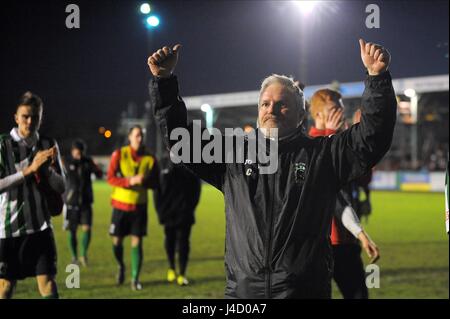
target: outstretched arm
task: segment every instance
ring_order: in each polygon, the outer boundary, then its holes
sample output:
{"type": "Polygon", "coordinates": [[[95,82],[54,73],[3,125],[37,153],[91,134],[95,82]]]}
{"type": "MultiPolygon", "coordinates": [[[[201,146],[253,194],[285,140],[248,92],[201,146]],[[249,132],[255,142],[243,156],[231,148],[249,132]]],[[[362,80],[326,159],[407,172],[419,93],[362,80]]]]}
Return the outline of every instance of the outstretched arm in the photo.
{"type": "Polygon", "coordinates": [[[366,173],[381,159],[390,148],[396,119],[396,100],[388,68],[390,61],[390,55],[387,50],[378,45],[364,42],[360,40],[361,57],[368,74],[365,83],[365,89],[362,98],[362,111],[361,122],[352,126],[351,128],[331,137],[331,154],[334,170],[341,185],[345,184],[366,173]]]}
{"type": "MultiPolygon", "coordinates": [[[[169,151],[179,141],[169,139],[175,129],[180,129],[188,135],[189,143],[189,161],[182,160],[183,164],[201,178],[219,189],[222,189],[222,182],[225,169],[225,164],[221,163],[206,163],[201,160],[199,163],[193,163],[192,157],[194,150],[194,144],[200,142],[193,140],[194,136],[193,131],[196,129],[202,132],[202,128],[196,128],[191,124],[187,124],[187,110],[185,104],[179,95],[177,78],[172,74],[177,62],[181,45],[175,45],[172,50],[168,47],[164,47],[150,56],[148,60],[148,64],[153,77],[149,84],[150,100],[154,110],[154,116],[160,128],[162,137],[169,151]]],[[[202,150],[201,147],[197,152],[202,150]]]]}

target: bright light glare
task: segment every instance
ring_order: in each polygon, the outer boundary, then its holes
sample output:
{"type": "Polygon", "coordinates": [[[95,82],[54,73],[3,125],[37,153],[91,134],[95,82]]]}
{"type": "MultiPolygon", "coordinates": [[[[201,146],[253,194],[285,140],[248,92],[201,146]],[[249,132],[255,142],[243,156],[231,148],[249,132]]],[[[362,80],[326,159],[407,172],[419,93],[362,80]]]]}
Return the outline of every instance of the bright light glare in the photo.
{"type": "Polygon", "coordinates": [[[404,92],[405,96],[409,97],[410,98],[414,97],[416,95],[416,91],[414,89],[408,88],[410,89],[406,89],[404,92]]]}
{"type": "Polygon", "coordinates": [[[158,17],[153,15],[149,17],[148,17],[146,21],[149,26],[154,27],[158,26],[160,22],[158,17]]]}
{"type": "Polygon", "coordinates": [[[201,111],[205,112],[206,113],[211,112],[212,109],[210,105],[208,104],[202,104],[201,107],[201,111]]]}
{"type": "Polygon", "coordinates": [[[146,14],[150,13],[151,9],[150,5],[148,3],[144,3],[140,6],[140,10],[142,14],[146,14]]]}
{"type": "Polygon", "coordinates": [[[318,3],[318,1],[306,0],[296,0],[295,3],[303,14],[307,15],[311,13],[317,5],[318,3]]]}
{"type": "Polygon", "coordinates": [[[104,133],[104,137],[108,139],[112,136],[112,132],[110,130],[106,130],[104,133]]]}

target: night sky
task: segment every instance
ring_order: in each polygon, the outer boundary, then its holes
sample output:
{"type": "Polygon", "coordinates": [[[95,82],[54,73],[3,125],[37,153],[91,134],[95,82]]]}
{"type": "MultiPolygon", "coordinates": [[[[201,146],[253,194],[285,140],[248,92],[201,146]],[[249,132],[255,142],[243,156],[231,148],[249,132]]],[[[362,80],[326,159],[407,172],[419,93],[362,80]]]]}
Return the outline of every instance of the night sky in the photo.
{"type": "MultiPolygon", "coordinates": [[[[142,107],[147,97],[148,70],[146,62],[149,53],[164,45],[183,44],[177,71],[183,96],[251,90],[257,89],[262,79],[271,72],[299,76],[301,45],[308,61],[306,84],[311,85],[331,82],[336,79],[342,82],[363,80],[364,74],[359,55],[358,37],[382,44],[389,49],[393,57],[391,71],[395,78],[442,74],[448,74],[448,1],[333,1],[321,3],[318,11],[305,18],[292,3],[283,1],[150,1],[154,13],[159,15],[161,22],[159,28],[149,31],[144,24],[144,17],[139,11],[140,2],[119,0],[113,1],[21,1],[3,2],[0,14],[1,40],[0,133],[8,132],[13,125],[12,116],[18,98],[25,90],[31,90],[43,98],[45,105],[44,131],[58,139],[70,136],[92,134],[91,144],[102,139],[97,133],[98,126],[115,127],[121,114],[130,100],[142,107]],[[370,3],[378,3],[381,13],[381,29],[367,29],[365,25],[365,6],[370,3]],[[78,3],[81,13],[81,29],[67,29],[65,7],[70,3],[78,3]],[[306,37],[301,39],[300,31],[304,26],[306,37]]],[[[110,152],[107,144],[102,150],[110,152]]]]}

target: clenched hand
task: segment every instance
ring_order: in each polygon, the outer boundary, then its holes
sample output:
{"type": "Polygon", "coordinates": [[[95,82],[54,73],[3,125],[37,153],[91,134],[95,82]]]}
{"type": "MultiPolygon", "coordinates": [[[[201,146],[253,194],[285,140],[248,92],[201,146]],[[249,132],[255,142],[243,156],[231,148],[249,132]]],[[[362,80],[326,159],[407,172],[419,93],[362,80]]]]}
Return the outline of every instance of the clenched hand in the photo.
{"type": "Polygon", "coordinates": [[[362,61],[367,70],[370,75],[377,75],[382,73],[388,69],[390,63],[391,57],[389,52],[383,47],[377,44],[370,43],[370,42],[367,43],[362,39],[359,40],[362,61]]]}
{"type": "Polygon", "coordinates": [[[165,78],[170,76],[175,68],[178,60],[178,56],[181,45],[177,43],[172,49],[166,46],[158,50],[149,57],[147,62],[151,72],[153,76],[165,78]]]}

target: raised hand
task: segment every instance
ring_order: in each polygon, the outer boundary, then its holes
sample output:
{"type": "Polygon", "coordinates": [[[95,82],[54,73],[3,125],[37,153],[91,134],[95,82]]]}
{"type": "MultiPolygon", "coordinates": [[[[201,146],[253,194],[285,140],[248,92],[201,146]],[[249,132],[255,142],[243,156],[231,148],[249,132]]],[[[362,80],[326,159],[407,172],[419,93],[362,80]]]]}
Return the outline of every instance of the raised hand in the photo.
{"type": "Polygon", "coordinates": [[[172,49],[166,46],[160,49],[149,57],[147,62],[151,72],[153,76],[160,77],[169,77],[172,73],[176,65],[178,60],[178,56],[181,45],[177,43],[172,49]]]}
{"type": "Polygon", "coordinates": [[[329,113],[325,122],[325,128],[329,130],[331,130],[338,131],[342,126],[344,122],[344,113],[342,108],[337,109],[333,108],[329,113]]]}
{"type": "Polygon", "coordinates": [[[362,39],[359,40],[362,61],[367,70],[370,75],[377,75],[382,73],[388,69],[390,63],[391,57],[389,52],[383,47],[379,45],[368,42],[367,43],[362,39]]]}

